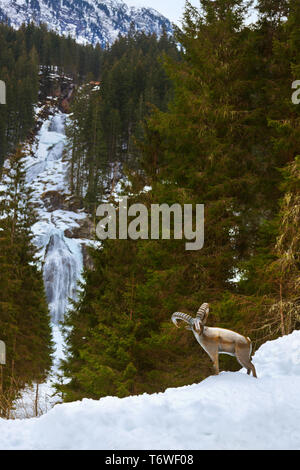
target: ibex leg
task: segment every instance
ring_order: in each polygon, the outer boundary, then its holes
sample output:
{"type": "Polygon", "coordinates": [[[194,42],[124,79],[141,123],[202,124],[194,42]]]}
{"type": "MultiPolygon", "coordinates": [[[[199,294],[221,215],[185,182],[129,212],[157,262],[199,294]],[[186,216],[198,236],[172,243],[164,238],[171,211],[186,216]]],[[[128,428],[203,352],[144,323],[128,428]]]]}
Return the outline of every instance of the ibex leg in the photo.
{"type": "Polygon", "coordinates": [[[251,361],[250,357],[250,352],[248,348],[237,348],[236,353],[236,357],[241,366],[246,368],[249,376],[251,371],[253,375],[256,379],[257,377],[256,371],[255,367],[251,361]]]}
{"type": "Polygon", "coordinates": [[[215,349],[206,349],[206,351],[211,359],[213,363],[216,375],[219,375],[219,357],[218,350],[214,348],[215,349]]]}

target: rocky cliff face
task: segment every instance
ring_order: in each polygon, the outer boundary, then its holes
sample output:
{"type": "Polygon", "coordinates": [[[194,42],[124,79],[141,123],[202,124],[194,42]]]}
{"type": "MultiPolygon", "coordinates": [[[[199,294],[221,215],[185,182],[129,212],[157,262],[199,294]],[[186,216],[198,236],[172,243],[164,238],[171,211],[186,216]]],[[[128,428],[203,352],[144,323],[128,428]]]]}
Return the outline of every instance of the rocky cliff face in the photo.
{"type": "Polygon", "coordinates": [[[13,27],[17,28],[23,23],[33,22],[37,24],[43,23],[47,24],[48,28],[55,31],[59,34],[73,37],[80,43],[85,44],[90,43],[94,45],[99,44],[103,47],[108,44],[112,44],[119,35],[128,33],[133,22],[137,30],[160,35],[164,28],[171,34],[172,28],[170,21],[155,10],[150,8],[141,8],[129,7],[121,0],[0,0],[0,21],[8,21],[13,27]]]}

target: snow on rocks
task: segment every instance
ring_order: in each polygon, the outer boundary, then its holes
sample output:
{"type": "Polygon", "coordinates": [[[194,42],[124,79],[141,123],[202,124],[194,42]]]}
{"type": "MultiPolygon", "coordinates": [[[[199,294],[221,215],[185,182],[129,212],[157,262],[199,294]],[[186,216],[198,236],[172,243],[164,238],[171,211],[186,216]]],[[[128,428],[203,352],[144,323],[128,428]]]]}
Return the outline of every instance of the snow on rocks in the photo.
{"type": "Polygon", "coordinates": [[[39,418],[10,421],[0,420],[0,449],[59,449],[150,450],[253,449],[300,449],[300,355],[300,331],[295,331],[292,335],[264,344],[255,355],[254,362],[260,379],[255,379],[240,372],[234,373],[224,372],[217,376],[210,377],[199,384],[168,390],[164,393],[136,396],[120,399],[113,397],[105,397],[98,401],[90,400],[57,405],[45,415],[39,418]]]}
{"type": "Polygon", "coordinates": [[[159,37],[165,29],[171,35],[173,29],[169,20],[155,10],[151,8],[129,6],[121,0],[87,0],[72,2],[57,2],[57,0],[37,0],[30,2],[23,0],[0,0],[0,14],[8,18],[10,25],[17,29],[23,24],[32,21],[38,25],[42,23],[47,24],[48,29],[66,37],[70,36],[75,39],[77,43],[99,45],[106,47],[107,43],[113,44],[120,34],[124,35],[128,33],[132,24],[135,24],[137,31],[142,31],[148,34],[156,33],[159,37]]]}

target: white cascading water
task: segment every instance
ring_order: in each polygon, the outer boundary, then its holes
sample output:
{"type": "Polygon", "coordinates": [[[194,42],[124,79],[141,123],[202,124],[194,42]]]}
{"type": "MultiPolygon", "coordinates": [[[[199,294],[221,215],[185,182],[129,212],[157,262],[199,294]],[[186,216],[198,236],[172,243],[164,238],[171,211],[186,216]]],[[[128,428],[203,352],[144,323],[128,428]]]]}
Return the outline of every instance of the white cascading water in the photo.
{"type": "Polygon", "coordinates": [[[46,293],[47,298],[52,320],[55,325],[62,320],[69,306],[69,299],[76,299],[77,287],[77,282],[80,276],[82,264],[80,258],[80,251],[76,253],[77,249],[76,244],[72,250],[70,247],[70,243],[65,237],[61,230],[57,230],[53,229],[51,232],[49,242],[46,248],[45,258],[43,270],[43,274],[46,293]]]}
{"type": "MultiPolygon", "coordinates": [[[[32,228],[35,244],[38,249],[39,259],[43,274],[45,289],[51,315],[53,338],[55,344],[54,361],[51,373],[46,383],[39,385],[39,414],[45,413],[57,403],[61,401],[60,397],[54,395],[53,378],[55,383],[60,361],[64,356],[64,343],[59,325],[70,306],[70,299],[76,300],[78,291],[78,282],[81,278],[83,267],[82,244],[90,244],[88,239],[71,238],[72,229],[80,228],[79,221],[87,218],[87,214],[80,210],[76,211],[68,210],[66,202],[70,195],[68,181],[68,170],[69,164],[65,154],[67,139],[65,133],[65,127],[67,115],[56,110],[54,115],[44,121],[34,143],[25,147],[26,153],[25,162],[26,180],[31,189],[32,200],[35,206],[37,217],[37,221],[32,228]]],[[[20,399],[16,401],[12,418],[26,418],[34,416],[34,404],[37,385],[24,391],[20,399]]],[[[37,111],[37,116],[44,109],[40,107],[37,111]]]]}
{"type": "Polygon", "coordinates": [[[50,194],[63,197],[67,195],[68,182],[67,178],[68,170],[68,163],[64,156],[64,151],[66,143],[65,128],[66,115],[58,112],[53,117],[45,122],[38,134],[32,154],[26,158],[26,174],[27,182],[31,186],[33,199],[37,210],[38,220],[33,229],[35,237],[34,241],[39,250],[40,258],[43,268],[43,275],[46,293],[53,324],[56,325],[63,320],[65,313],[70,306],[69,299],[76,300],[77,284],[83,268],[83,261],[81,245],[82,240],[65,237],[65,231],[78,226],[78,220],[85,218],[86,214],[53,207],[51,204],[47,204],[45,195],[50,194]]]}
{"type": "MultiPolygon", "coordinates": [[[[78,283],[81,279],[83,268],[83,258],[82,245],[90,245],[90,239],[72,237],[73,231],[81,227],[80,222],[86,222],[88,215],[82,210],[70,210],[69,202],[72,195],[69,190],[68,177],[69,163],[66,145],[67,141],[65,130],[67,115],[52,107],[53,115],[45,119],[43,117],[47,111],[45,105],[36,109],[37,119],[43,123],[33,143],[27,143],[24,148],[25,152],[24,160],[26,175],[26,182],[31,191],[31,196],[38,219],[31,229],[34,236],[33,241],[38,251],[38,262],[42,270],[48,304],[51,317],[53,336],[55,347],[53,368],[47,382],[38,386],[39,394],[39,414],[43,414],[56,403],[62,400],[54,395],[52,380],[58,372],[60,360],[64,357],[64,343],[59,325],[65,314],[71,306],[70,300],[76,300],[78,293],[78,283]]],[[[34,402],[37,397],[33,387],[29,387],[16,402],[12,418],[24,418],[34,416],[34,402]]],[[[5,188],[5,177],[1,182],[1,186],[5,188]]],[[[9,160],[5,164],[9,170],[9,160]]]]}

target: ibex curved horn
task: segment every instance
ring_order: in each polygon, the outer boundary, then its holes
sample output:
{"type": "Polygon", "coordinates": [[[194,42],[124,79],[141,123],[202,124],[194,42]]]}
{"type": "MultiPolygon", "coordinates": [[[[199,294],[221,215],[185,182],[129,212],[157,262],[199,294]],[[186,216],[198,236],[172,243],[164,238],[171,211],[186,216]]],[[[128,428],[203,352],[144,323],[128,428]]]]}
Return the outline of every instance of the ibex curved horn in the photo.
{"type": "Polygon", "coordinates": [[[197,313],[196,318],[202,325],[205,325],[209,314],[209,304],[207,303],[203,303],[199,309],[197,313]]]}
{"type": "Polygon", "coordinates": [[[193,325],[193,319],[190,315],[183,313],[179,312],[175,312],[172,316],[171,319],[173,323],[174,323],[176,327],[178,327],[177,320],[181,320],[187,323],[191,326],[193,325]]]}

